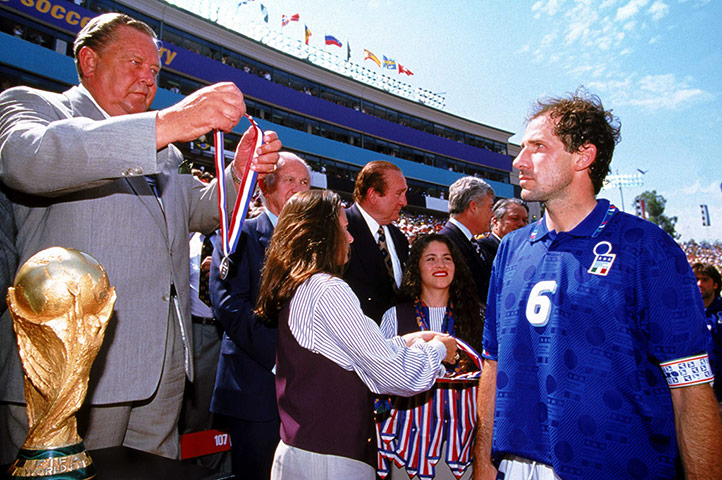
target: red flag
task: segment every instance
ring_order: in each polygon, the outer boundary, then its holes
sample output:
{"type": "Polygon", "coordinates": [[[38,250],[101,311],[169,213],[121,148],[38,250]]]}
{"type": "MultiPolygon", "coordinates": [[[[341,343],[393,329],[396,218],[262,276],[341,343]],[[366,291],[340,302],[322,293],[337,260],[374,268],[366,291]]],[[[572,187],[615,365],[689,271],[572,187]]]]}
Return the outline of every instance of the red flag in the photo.
{"type": "Polygon", "coordinates": [[[398,74],[404,73],[409,76],[414,74],[413,73],[413,72],[406,68],[401,65],[402,64],[397,64],[398,66],[398,74]]]}
{"type": "Polygon", "coordinates": [[[289,24],[289,22],[293,21],[298,22],[301,16],[297,13],[289,17],[283,13],[282,18],[282,27],[283,27],[289,24]]]}

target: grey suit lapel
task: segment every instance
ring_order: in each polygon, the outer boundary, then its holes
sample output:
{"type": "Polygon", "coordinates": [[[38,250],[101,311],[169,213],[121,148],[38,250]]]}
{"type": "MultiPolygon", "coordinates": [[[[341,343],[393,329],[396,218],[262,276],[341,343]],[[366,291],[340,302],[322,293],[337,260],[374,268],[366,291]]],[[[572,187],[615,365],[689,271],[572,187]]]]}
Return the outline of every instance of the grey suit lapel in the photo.
{"type": "MultiPolygon", "coordinates": [[[[153,192],[144,177],[138,176],[122,178],[128,185],[148,210],[162,232],[168,242],[168,230],[164,213],[161,208],[153,192]]],[[[100,121],[106,119],[105,115],[99,109],[96,104],[81,91],[79,87],[75,86],[63,93],[69,102],[73,117],[83,117],[100,121]]],[[[167,149],[162,152],[167,156],[167,149]]]]}

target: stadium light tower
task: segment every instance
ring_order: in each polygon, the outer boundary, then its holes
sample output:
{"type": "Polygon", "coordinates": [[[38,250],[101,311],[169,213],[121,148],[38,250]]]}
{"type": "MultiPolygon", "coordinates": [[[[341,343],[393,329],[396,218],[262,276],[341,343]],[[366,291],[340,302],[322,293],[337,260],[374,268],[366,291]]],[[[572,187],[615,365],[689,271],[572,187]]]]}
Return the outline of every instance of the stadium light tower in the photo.
{"type": "Polygon", "coordinates": [[[619,174],[617,170],[617,173],[608,175],[605,181],[605,186],[615,187],[619,187],[622,210],[625,211],[623,196],[623,188],[636,187],[640,187],[644,185],[643,174],[647,172],[628,174],[619,174]]]}

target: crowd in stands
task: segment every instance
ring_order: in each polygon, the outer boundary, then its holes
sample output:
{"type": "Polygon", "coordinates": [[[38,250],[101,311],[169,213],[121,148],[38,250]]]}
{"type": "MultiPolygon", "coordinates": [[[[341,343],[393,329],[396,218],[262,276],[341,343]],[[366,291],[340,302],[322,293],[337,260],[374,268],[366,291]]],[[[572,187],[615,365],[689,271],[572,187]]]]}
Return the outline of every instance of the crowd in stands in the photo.
{"type": "Polygon", "coordinates": [[[681,243],[679,244],[686,254],[690,264],[693,264],[698,262],[705,263],[710,263],[716,266],[720,270],[722,270],[722,242],[718,241],[713,244],[710,244],[705,242],[698,244],[693,240],[681,243]]]}
{"type": "MultiPolygon", "coordinates": [[[[403,211],[395,224],[407,237],[410,243],[419,235],[439,232],[448,219],[448,215],[444,214],[417,213],[409,211],[403,211]]],[[[686,254],[690,265],[699,262],[714,264],[718,269],[722,269],[722,241],[711,244],[703,242],[699,244],[692,240],[678,243],[686,254]]],[[[249,213],[251,217],[255,216],[262,206],[260,198],[256,193],[249,213]]],[[[193,169],[193,173],[206,183],[214,177],[211,173],[193,169]]],[[[350,206],[344,202],[346,207],[350,206]]]]}

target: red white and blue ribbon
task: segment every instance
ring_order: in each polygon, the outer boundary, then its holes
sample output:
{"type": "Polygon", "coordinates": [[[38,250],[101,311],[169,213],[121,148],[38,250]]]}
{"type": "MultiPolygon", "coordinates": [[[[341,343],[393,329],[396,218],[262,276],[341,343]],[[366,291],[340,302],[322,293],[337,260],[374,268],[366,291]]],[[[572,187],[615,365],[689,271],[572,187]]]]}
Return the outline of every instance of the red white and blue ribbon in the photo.
{"type": "MultiPolygon", "coordinates": [[[[455,478],[461,478],[471,463],[473,435],[476,418],[476,400],[480,370],[464,374],[437,380],[436,384],[430,391],[408,398],[397,398],[390,412],[390,416],[383,421],[377,424],[377,442],[379,449],[377,474],[382,478],[386,478],[390,472],[391,461],[399,468],[405,468],[410,477],[417,475],[421,480],[433,479],[436,466],[441,459],[442,445],[446,441],[446,451],[445,460],[455,478]]],[[[478,366],[481,367],[481,357],[464,341],[457,339],[458,348],[470,355],[478,366]]]]}
{"type": "Polygon", "coordinates": [[[247,159],[241,183],[241,188],[229,222],[226,208],[227,204],[227,196],[225,176],[224,143],[224,133],[219,130],[214,130],[215,164],[217,179],[218,201],[223,258],[220,266],[221,274],[221,279],[225,279],[228,272],[228,258],[234,252],[241,234],[243,223],[246,217],[255,187],[258,173],[251,169],[251,163],[263,141],[263,133],[254,120],[248,115],[244,115],[250,122],[256,134],[255,145],[247,159]]]}

